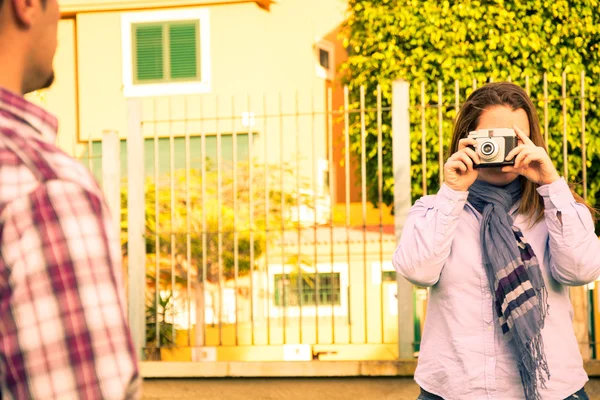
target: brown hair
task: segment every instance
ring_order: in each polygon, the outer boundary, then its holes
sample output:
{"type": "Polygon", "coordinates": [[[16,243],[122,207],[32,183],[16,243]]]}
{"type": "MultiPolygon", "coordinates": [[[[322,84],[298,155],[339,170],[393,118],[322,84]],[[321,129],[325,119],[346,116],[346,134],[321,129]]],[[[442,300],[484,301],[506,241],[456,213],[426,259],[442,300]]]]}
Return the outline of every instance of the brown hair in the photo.
{"type": "MultiPolygon", "coordinates": [[[[527,94],[522,88],[515,84],[507,82],[489,83],[476,90],[470,95],[458,114],[453,134],[451,148],[451,155],[458,150],[459,141],[467,136],[469,132],[476,129],[483,111],[494,106],[506,106],[514,110],[523,109],[527,115],[529,121],[530,137],[535,145],[545,147],[545,143],[543,138],[537,113],[535,107],[527,94]]],[[[543,200],[536,190],[538,185],[521,176],[522,198],[519,209],[520,213],[538,222],[543,218],[544,208],[543,200]]],[[[576,201],[585,205],[589,208],[595,222],[596,212],[580,196],[571,189],[576,201]]]]}
{"type": "MultiPolygon", "coordinates": [[[[41,0],[41,2],[44,8],[45,6],[46,8],[47,3],[47,0],[41,0]]],[[[0,0],[0,8],[2,7],[4,0],[0,0]]]]}

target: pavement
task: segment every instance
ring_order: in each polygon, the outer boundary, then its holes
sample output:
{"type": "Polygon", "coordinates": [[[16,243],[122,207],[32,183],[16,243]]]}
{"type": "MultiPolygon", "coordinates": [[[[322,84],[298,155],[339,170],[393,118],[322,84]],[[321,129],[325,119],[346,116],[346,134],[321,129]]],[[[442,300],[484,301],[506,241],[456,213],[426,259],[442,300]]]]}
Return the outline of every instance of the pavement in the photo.
{"type": "MultiPolygon", "coordinates": [[[[387,378],[278,378],[274,379],[258,378],[183,379],[148,379],[144,381],[144,389],[143,400],[163,400],[204,399],[243,400],[251,399],[262,400],[297,400],[320,399],[333,400],[350,399],[354,400],[373,399],[416,400],[419,390],[412,378],[385,377],[387,378]]],[[[591,400],[600,400],[600,379],[594,379],[587,383],[586,388],[591,400]]]]}

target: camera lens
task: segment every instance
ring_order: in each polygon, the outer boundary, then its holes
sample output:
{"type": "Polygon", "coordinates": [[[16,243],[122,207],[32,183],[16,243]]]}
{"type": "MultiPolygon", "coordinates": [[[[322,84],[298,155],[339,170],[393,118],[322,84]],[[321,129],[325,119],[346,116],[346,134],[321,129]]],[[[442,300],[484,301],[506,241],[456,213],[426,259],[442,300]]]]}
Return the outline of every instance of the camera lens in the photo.
{"type": "Polygon", "coordinates": [[[489,140],[484,142],[480,144],[479,149],[479,156],[485,160],[491,160],[495,158],[498,152],[498,146],[496,142],[492,140],[489,140]]]}
{"type": "Polygon", "coordinates": [[[492,154],[494,150],[494,146],[492,143],[488,142],[486,143],[485,143],[481,146],[481,150],[484,155],[490,155],[492,154]]]}

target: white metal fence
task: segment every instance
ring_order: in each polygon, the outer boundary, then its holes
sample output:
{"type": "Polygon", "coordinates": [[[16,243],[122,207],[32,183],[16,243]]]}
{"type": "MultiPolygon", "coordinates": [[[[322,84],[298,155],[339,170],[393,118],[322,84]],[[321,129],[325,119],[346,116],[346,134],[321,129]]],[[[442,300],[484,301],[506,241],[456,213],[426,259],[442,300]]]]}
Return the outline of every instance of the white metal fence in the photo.
{"type": "MultiPolygon", "coordinates": [[[[285,98],[244,99],[242,108],[238,99],[174,98],[130,101],[127,140],[119,142],[115,133],[108,133],[102,144],[90,142],[84,160],[102,181],[112,209],[119,211],[128,286],[129,316],[136,346],[146,360],[210,361],[233,360],[264,361],[303,359],[391,359],[412,357],[418,347],[427,293],[396,277],[389,261],[413,197],[436,191],[442,181],[444,156],[449,144],[453,120],[465,97],[482,82],[473,81],[468,87],[440,83],[411,85],[397,80],[386,94],[380,87],[353,91],[345,87],[343,104],[335,104],[331,90],[322,98],[294,96],[285,104],[285,98]],[[383,200],[385,181],[393,179],[394,216],[389,215],[383,200]],[[368,181],[368,168],[374,169],[377,182],[368,181]],[[377,195],[367,198],[369,189],[377,195]]],[[[565,73],[558,77],[546,75],[524,79],[522,83],[538,107],[549,148],[568,180],[580,184],[583,197],[594,200],[597,186],[588,184],[586,142],[595,150],[597,98],[586,98],[586,77],[581,75],[576,95],[565,73]],[[574,129],[580,129],[580,151],[573,142],[574,129]],[[569,170],[569,157],[576,159],[576,167],[569,170]]],[[[595,357],[594,286],[572,292],[576,311],[576,331],[586,357],[595,357]]]]}

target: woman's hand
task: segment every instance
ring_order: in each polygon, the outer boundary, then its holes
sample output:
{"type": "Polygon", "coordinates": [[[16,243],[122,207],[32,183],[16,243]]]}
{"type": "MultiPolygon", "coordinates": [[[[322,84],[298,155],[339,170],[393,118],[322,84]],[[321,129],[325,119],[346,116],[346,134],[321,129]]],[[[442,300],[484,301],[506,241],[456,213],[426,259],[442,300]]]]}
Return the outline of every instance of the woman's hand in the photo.
{"type": "Polygon", "coordinates": [[[454,190],[459,191],[467,191],[470,186],[474,183],[478,176],[478,171],[474,167],[474,163],[476,164],[480,163],[479,157],[474,150],[467,146],[476,145],[476,140],[466,138],[459,141],[459,150],[449,158],[444,167],[445,184],[454,190]]]}
{"type": "Polygon", "coordinates": [[[515,157],[515,162],[514,166],[506,166],[502,168],[502,172],[510,172],[517,173],[525,177],[529,180],[540,185],[550,184],[561,178],[553,163],[545,149],[534,144],[529,137],[524,134],[524,132],[517,127],[513,127],[516,133],[522,143],[511,151],[506,158],[507,162],[515,157]]]}

